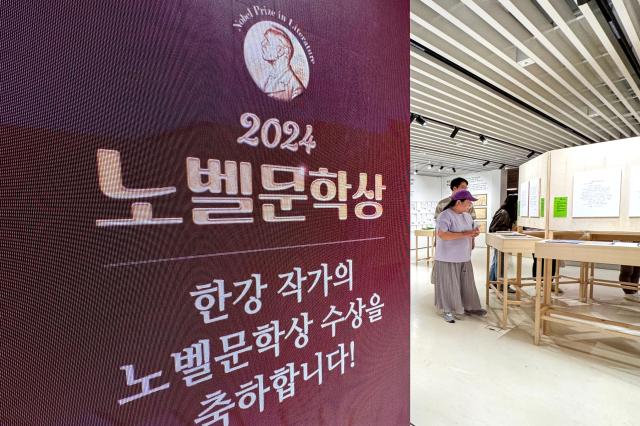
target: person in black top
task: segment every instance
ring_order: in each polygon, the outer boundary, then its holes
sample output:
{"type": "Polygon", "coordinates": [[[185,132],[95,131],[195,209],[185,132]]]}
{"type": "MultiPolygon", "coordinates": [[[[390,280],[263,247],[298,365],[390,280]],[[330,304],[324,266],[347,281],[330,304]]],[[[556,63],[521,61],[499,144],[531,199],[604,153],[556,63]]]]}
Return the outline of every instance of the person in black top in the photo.
{"type": "MultiPolygon", "coordinates": [[[[509,194],[502,205],[494,215],[489,228],[489,232],[507,231],[511,231],[517,220],[517,195],[513,194],[509,194]]],[[[494,254],[490,269],[490,280],[494,282],[497,278],[497,250],[494,249],[494,254]]],[[[508,290],[511,294],[515,292],[510,286],[508,290]]],[[[502,259],[504,262],[504,258],[502,255],[502,259]]]]}

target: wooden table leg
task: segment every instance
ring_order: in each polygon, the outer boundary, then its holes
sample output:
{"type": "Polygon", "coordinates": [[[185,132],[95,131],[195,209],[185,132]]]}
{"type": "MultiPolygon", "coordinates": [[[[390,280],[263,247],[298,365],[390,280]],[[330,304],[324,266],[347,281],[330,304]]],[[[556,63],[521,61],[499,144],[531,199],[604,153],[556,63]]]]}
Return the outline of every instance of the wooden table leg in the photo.
{"type": "Polygon", "coordinates": [[[430,241],[431,237],[429,236],[427,236],[427,265],[431,256],[430,245],[430,241]]]}
{"type": "Polygon", "coordinates": [[[486,264],[487,268],[486,273],[486,286],[485,293],[486,299],[485,304],[488,308],[489,304],[490,282],[490,254],[491,248],[488,244],[486,247],[486,264]]]}
{"type": "Polygon", "coordinates": [[[504,252],[504,265],[503,286],[502,290],[503,292],[503,309],[502,328],[506,328],[507,324],[508,312],[508,274],[509,254],[504,252]]]}
{"type": "Polygon", "coordinates": [[[584,275],[584,283],[583,298],[583,302],[587,303],[588,297],[588,288],[589,270],[590,266],[589,263],[585,263],[584,270],[585,268],[584,275]]]}
{"type": "Polygon", "coordinates": [[[541,260],[539,260],[538,265],[536,269],[536,273],[535,302],[534,331],[534,344],[539,346],[541,331],[541,312],[542,290],[541,260]]]}
{"type": "MultiPolygon", "coordinates": [[[[544,260],[544,306],[551,306],[551,295],[553,283],[552,259],[546,258],[544,260]]],[[[541,318],[542,322],[542,334],[547,335],[549,331],[549,323],[541,318]]]]}
{"type": "Polygon", "coordinates": [[[518,253],[517,255],[516,274],[516,300],[520,301],[521,300],[522,270],[522,253],[518,253]]]}
{"type": "Polygon", "coordinates": [[[595,267],[595,263],[591,263],[590,271],[589,284],[590,289],[589,290],[589,299],[593,300],[594,290],[594,283],[595,267]]]}
{"type": "Polygon", "coordinates": [[[580,261],[579,278],[578,277],[579,285],[579,293],[578,297],[580,302],[582,302],[583,298],[583,292],[584,272],[584,263],[580,261]]]}
{"type": "Polygon", "coordinates": [[[556,296],[557,297],[560,293],[559,283],[560,283],[560,260],[556,261],[556,271],[555,269],[554,271],[552,267],[552,274],[554,283],[554,292],[556,296]]]}
{"type": "Polygon", "coordinates": [[[580,287],[580,301],[584,303],[585,301],[586,303],[587,291],[587,278],[588,264],[583,262],[581,264],[580,287]]]}
{"type": "MultiPolygon", "coordinates": [[[[497,260],[496,281],[499,282],[502,278],[503,268],[502,263],[503,265],[503,253],[497,250],[496,255],[498,256],[497,260]]],[[[498,285],[496,282],[496,288],[498,291],[498,285]]]]}

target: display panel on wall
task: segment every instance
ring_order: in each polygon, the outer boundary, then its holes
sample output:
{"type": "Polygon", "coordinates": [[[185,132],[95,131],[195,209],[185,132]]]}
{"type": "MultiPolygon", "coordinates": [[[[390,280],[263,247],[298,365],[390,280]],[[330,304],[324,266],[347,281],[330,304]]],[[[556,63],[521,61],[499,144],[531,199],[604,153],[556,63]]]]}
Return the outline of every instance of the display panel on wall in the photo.
{"type": "Polygon", "coordinates": [[[474,194],[474,197],[477,198],[477,201],[473,202],[473,205],[476,206],[487,206],[487,194],[474,194]]]}
{"type": "Polygon", "coordinates": [[[475,208],[476,218],[478,220],[486,220],[487,218],[487,209],[485,208],[475,208]]]}
{"type": "Polygon", "coordinates": [[[630,181],[629,190],[629,217],[640,217],[640,167],[636,167],[631,168],[629,175],[629,183],[630,181]]]}
{"type": "Polygon", "coordinates": [[[621,178],[622,170],[618,168],[609,169],[593,170],[575,173],[573,182],[572,213],[572,217],[619,217],[620,213],[621,178]]]}
{"type": "Polygon", "coordinates": [[[259,3],[223,1],[182,1],[88,2],[65,1],[51,8],[17,6],[4,12],[3,25],[11,35],[0,47],[3,65],[1,181],[4,202],[1,240],[9,246],[2,272],[2,423],[80,425],[219,425],[409,424],[409,355],[408,164],[409,58],[407,47],[409,1],[356,0],[322,3],[304,0],[259,3]]]}
{"type": "Polygon", "coordinates": [[[434,216],[437,205],[437,201],[419,201],[410,203],[411,227],[412,230],[434,228],[435,224],[434,216]]]}
{"type": "Polygon", "coordinates": [[[529,198],[528,203],[529,217],[540,217],[540,186],[541,178],[530,179],[529,183],[528,198],[529,198]]]}
{"type": "Polygon", "coordinates": [[[519,215],[523,217],[529,217],[529,200],[530,202],[529,193],[529,186],[530,182],[528,180],[527,182],[521,183],[519,188],[518,197],[519,215]]]}

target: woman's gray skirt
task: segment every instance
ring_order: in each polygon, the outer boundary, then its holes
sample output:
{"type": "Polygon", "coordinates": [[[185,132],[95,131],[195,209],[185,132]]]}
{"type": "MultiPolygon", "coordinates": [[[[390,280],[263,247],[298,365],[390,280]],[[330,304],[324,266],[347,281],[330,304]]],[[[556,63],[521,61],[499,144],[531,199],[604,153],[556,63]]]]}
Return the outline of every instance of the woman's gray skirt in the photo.
{"type": "Polygon", "coordinates": [[[452,262],[434,261],[431,279],[433,284],[435,284],[435,304],[437,308],[443,312],[448,312],[462,314],[466,311],[482,309],[478,293],[475,284],[473,269],[471,261],[459,263],[452,262]]]}

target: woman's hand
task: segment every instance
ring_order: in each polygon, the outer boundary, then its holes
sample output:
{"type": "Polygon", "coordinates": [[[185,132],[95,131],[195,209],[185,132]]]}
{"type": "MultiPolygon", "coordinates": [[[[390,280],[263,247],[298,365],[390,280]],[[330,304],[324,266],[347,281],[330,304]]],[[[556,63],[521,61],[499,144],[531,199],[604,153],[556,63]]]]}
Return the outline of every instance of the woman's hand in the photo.
{"type": "Polygon", "coordinates": [[[465,238],[474,238],[480,234],[479,228],[475,228],[472,230],[460,232],[437,231],[437,235],[443,240],[453,240],[465,238]]]}
{"type": "Polygon", "coordinates": [[[478,236],[480,232],[478,228],[474,228],[474,229],[467,231],[462,232],[461,234],[466,237],[469,237],[474,238],[478,236]]]}

